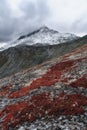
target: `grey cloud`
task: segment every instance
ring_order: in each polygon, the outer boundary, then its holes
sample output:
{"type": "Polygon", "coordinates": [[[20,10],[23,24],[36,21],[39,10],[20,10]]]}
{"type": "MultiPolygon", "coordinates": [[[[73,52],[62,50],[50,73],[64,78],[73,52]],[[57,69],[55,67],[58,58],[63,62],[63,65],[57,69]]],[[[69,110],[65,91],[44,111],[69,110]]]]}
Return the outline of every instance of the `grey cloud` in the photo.
{"type": "Polygon", "coordinates": [[[75,32],[80,35],[81,34],[82,35],[86,35],[87,33],[87,18],[85,13],[78,18],[77,19],[77,20],[73,22],[71,27],[69,28],[74,32],[75,32]]]}
{"type": "Polygon", "coordinates": [[[10,14],[11,11],[6,1],[7,0],[1,0],[0,3],[0,41],[6,41],[10,40],[12,34],[14,29],[14,22],[12,18],[11,17],[11,12],[10,14]]]}
{"type": "Polygon", "coordinates": [[[24,18],[23,16],[22,23],[26,24],[25,25],[23,31],[28,32],[29,32],[29,29],[31,31],[40,26],[44,24],[46,20],[50,15],[50,11],[48,6],[46,2],[43,0],[37,0],[36,4],[34,1],[29,2],[28,0],[25,2],[24,0],[22,4],[21,2],[20,8],[24,13],[24,18]]]}
{"type": "Polygon", "coordinates": [[[35,19],[36,18],[38,20],[42,20],[40,19],[44,20],[44,17],[46,19],[49,14],[49,9],[47,3],[47,1],[41,0],[37,0],[36,3],[33,1],[30,2],[27,0],[27,2],[23,1],[25,2],[21,3],[21,5],[20,9],[23,11],[24,11],[26,18],[31,19],[35,19]]]}
{"type": "Polygon", "coordinates": [[[12,17],[11,7],[10,9],[6,1],[7,0],[1,0],[0,7],[0,39],[1,43],[3,41],[8,41],[14,38],[17,34],[22,32],[26,33],[33,30],[35,28],[44,24],[44,22],[50,13],[48,12],[50,12],[48,8],[47,3],[43,0],[39,0],[35,3],[33,0],[32,2],[28,0],[26,0],[20,3],[19,8],[23,13],[24,15],[18,18],[19,17],[14,17],[14,13],[12,17]]]}

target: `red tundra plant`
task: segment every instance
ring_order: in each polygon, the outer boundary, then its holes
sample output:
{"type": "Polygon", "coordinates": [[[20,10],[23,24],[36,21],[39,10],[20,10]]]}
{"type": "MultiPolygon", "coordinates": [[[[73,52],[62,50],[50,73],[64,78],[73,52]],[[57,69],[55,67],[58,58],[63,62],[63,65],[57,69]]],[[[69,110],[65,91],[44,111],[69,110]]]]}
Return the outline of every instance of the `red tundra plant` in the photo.
{"type": "Polygon", "coordinates": [[[9,85],[1,87],[0,90],[0,97],[6,96],[9,92],[11,87],[13,86],[10,84],[9,85]]]}
{"type": "Polygon", "coordinates": [[[70,115],[83,114],[85,112],[84,107],[85,106],[87,106],[87,97],[80,94],[76,94],[68,95],[65,93],[61,93],[55,97],[51,97],[51,94],[45,92],[38,95],[33,96],[30,100],[25,101],[16,103],[11,105],[6,106],[0,113],[0,118],[2,118],[4,117],[2,124],[2,126],[3,130],[9,130],[10,128],[14,128],[18,125],[22,124],[22,123],[27,121],[31,122],[46,115],[56,115],[54,116],[61,115],[70,115]]]}
{"type": "Polygon", "coordinates": [[[65,62],[61,62],[50,68],[50,70],[40,78],[39,78],[35,80],[28,86],[26,86],[22,88],[18,91],[14,92],[9,95],[9,98],[18,98],[24,96],[29,95],[29,92],[34,89],[40,88],[42,86],[48,86],[55,85],[56,82],[58,82],[62,81],[62,78],[64,74],[68,72],[72,69],[76,69],[77,66],[76,63],[83,61],[84,58],[79,58],[79,59],[64,61],[65,62]]]}
{"type": "Polygon", "coordinates": [[[74,61],[65,61],[60,63],[59,63],[52,67],[51,67],[49,71],[40,78],[39,78],[35,80],[28,86],[24,87],[18,91],[14,92],[9,95],[9,98],[17,98],[28,95],[31,89],[32,90],[38,88],[42,86],[50,86],[55,84],[55,83],[60,81],[63,74],[65,72],[70,70],[74,63],[74,61]]]}
{"type": "Polygon", "coordinates": [[[83,75],[83,76],[79,78],[75,81],[70,84],[70,86],[75,87],[80,87],[87,88],[87,74],[83,75]]]}

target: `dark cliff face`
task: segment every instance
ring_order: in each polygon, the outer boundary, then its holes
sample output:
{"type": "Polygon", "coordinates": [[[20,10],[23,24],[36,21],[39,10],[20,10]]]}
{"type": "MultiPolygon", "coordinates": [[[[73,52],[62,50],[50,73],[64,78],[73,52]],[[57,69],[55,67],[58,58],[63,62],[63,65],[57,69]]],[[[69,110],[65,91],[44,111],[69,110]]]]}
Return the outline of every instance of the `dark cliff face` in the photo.
{"type": "Polygon", "coordinates": [[[39,130],[50,130],[48,129],[57,130],[76,130],[74,129],[81,130],[86,130],[87,126],[87,44],[86,44],[58,58],[55,58],[40,65],[31,68],[11,76],[12,77],[7,77],[1,80],[0,81],[0,103],[0,129],[3,130],[39,130]]]}
{"type": "Polygon", "coordinates": [[[47,45],[43,46],[41,45],[37,46],[33,46],[21,45],[11,48],[8,49],[1,52],[0,53],[0,78],[1,78],[14,74],[23,70],[27,68],[29,68],[40,64],[51,59],[55,58],[67,53],[76,48],[82,45],[87,43],[87,39],[86,36],[84,37],[79,39],[75,41],[68,43],[61,44],[57,45],[47,45]]]}

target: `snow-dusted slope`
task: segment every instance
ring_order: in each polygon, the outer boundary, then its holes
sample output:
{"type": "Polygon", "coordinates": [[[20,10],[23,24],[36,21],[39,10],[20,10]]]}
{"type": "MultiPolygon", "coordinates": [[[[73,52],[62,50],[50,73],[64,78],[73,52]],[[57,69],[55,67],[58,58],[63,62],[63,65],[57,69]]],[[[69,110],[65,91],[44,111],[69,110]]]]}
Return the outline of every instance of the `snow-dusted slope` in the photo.
{"type": "Polygon", "coordinates": [[[68,33],[58,33],[60,32],[47,28],[49,27],[44,26],[39,29],[33,32],[26,35],[21,36],[15,41],[7,45],[4,45],[2,49],[1,47],[0,50],[6,49],[10,47],[12,47],[18,45],[24,44],[31,45],[43,45],[50,44],[48,45],[58,44],[74,40],[78,38],[76,35],[68,33]]]}
{"type": "Polygon", "coordinates": [[[46,44],[50,44],[50,45],[62,43],[76,39],[77,39],[77,36],[73,35],[75,34],[65,33],[60,33],[54,30],[50,29],[49,28],[44,26],[45,27],[42,27],[36,31],[28,35],[20,37],[18,40],[19,41],[15,41],[19,44],[25,44],[23,43],[31,45],[36,44],[41,44],[45,45],[46,44]]]}

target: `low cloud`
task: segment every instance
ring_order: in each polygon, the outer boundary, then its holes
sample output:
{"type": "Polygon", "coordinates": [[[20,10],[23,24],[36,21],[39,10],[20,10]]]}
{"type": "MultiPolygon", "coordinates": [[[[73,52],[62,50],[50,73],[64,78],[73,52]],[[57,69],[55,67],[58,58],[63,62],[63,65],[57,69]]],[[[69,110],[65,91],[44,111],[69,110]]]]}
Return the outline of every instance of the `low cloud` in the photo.
{"type": "Polygon", "coordinates": [[[20,11],[20,16],[19,14],[15,14],[16,12],[16,11],[12,13],[12,11],[13,11],[11,7],[10,8],[8,2],[5,1],[7,0],[1,0],[0,7],[1,7],[0,10],[0,39],[1,43],[3,41],[8,41],[12,39],[20,33],[25,33],[30,32],[36,28],[43,25],[47,18],[49,17],[50,13],[47,3],[43,0],[36,0],[36,3],[35,1],[31,1],[27,0],[20,2],[19,6],[18,4],[18,8],[20,11]]]}

